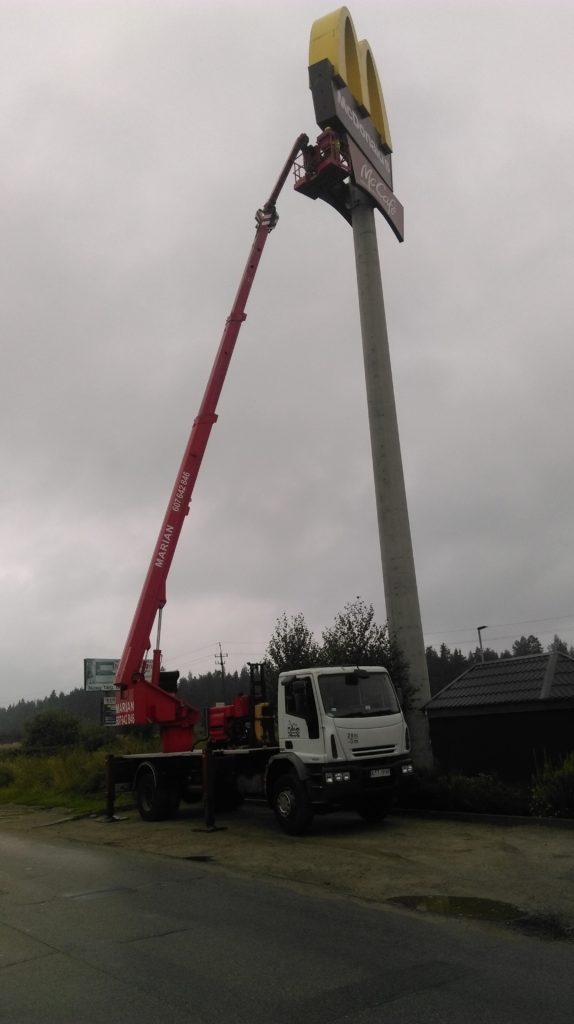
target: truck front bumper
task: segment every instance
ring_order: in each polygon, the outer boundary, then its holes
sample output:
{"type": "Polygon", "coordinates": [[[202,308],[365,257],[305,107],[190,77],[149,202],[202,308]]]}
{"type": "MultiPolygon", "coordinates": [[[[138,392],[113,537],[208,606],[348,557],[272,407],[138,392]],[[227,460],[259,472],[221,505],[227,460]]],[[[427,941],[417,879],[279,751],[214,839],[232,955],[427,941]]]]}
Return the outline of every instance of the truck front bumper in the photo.
{"type": "Polygon", "coordinates": [[[342,805],[350,804],[364,798],[383,796],[392,796],[402,784],[413,777],[413,764],[409,755],[400,756],[383,760],[371,760],[367,763],[345,762],[334,762],[318,765],[308,765],[308,789],[310,798],[314,804],[342,805]]]}

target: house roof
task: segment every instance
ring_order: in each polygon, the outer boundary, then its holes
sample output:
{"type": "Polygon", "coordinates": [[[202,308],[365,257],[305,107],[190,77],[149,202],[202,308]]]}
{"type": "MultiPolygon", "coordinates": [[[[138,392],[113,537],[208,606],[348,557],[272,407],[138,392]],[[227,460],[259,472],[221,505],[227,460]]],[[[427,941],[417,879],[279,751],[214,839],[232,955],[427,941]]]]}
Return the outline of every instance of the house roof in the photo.
{"type": "Polygon", "coordinates": [[[554,653],[478,662],[433,697],[424,707],[430,715],[467,712],[476,714],[483,710],[519,710],[525,705],[548,709],[558,702],[574,705],[574,659],[566,654],[554,653]]]}

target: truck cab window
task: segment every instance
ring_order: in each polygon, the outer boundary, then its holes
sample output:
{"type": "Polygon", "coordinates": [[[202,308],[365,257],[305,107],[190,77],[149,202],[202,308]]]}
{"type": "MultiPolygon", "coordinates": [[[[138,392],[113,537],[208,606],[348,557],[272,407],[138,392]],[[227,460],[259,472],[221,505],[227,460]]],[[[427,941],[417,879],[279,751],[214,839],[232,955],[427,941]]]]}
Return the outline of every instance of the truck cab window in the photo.
{"type": "Polygon", "coordinates": [[[285,685],[285,709],[288,715],[304,719],[307,725],[309,739],[315,739],[319,737],[319,724],[316,703],[310,678],[300,678],[287,681],[285,685]]]}

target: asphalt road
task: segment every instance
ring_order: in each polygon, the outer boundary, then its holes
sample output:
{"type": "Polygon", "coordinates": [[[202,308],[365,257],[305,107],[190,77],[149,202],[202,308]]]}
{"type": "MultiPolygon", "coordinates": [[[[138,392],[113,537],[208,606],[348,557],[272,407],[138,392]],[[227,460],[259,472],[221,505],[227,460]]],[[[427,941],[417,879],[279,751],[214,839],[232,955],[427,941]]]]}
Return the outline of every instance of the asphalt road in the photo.
{"type": "Polygon", "coordinates": [[[574,944],[528,937],[484,925],[439,920],[388,908],[373,908],[359,902],[233,876],[202,863],[61,842],[42,842],[22,836],[0,835],[0,1021],[4,1024],[152,1024],[264,1024],[335,1024],[541,1024],[571,1024],[574,1014],[574,944]]]}

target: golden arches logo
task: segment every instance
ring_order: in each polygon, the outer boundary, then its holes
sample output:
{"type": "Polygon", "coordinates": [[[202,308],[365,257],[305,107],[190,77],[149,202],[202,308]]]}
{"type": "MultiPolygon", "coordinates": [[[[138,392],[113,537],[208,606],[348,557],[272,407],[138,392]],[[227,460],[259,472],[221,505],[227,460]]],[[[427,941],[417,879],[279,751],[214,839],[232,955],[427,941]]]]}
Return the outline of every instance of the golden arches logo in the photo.
{"type": "Polygon", "coordinates": [[[390,130],[383,95],[375,62],[369,43],[365,40],[359,41],[357,37],[349,10],[344,6],[314,21],[311,30],[309,53],[309,66],[326,59],[333,67],[335,75],[347,86],[362,112],[369,116],[381,138],[384,151],[388,153],[392,152],[390,130]]]}

